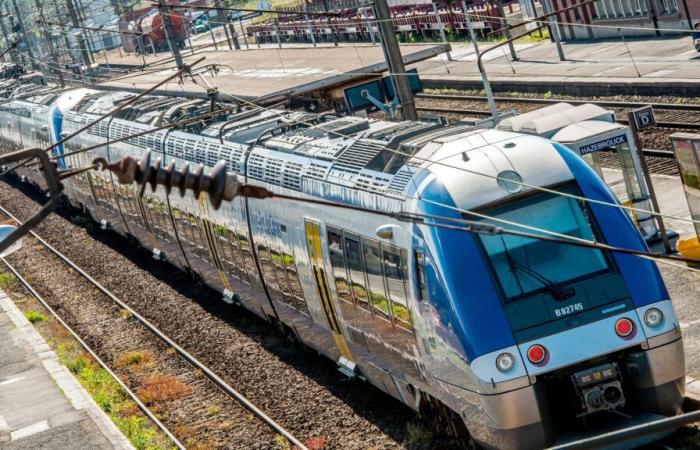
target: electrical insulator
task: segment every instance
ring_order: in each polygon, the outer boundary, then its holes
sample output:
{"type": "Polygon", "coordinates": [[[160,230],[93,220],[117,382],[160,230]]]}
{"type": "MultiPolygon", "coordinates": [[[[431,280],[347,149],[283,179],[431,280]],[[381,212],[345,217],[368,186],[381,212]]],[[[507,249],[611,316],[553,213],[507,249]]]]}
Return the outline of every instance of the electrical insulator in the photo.
{"type": "Polygon", "coordinates": [[[157,158],[151,163],[151,152],[147,152],[138,162],[134,157],[128,155],[118,161],[110,163],[103,158],[97,158],[92,162],[102,170],[108,170],[116,175],[119,183],[126,184],[136,183],[141,186],[140,195],[143,195],[147,184],[150,184],[152,191],[156,190],[159,185],[164,187],[168,195],[174,187],[178,189],[180,196],[184,196],[188,190],[194,193],[197,198],[201,192],[207,192],[213,209],[218,209],[223,200],[230,201],[238,195],[260,198],[269,197],[271,193],[265,189],[241,184],[235,174],[226,173],[226,161],[219,161],[209,173],[205,175],[203,166],[198,164],[192,172],[188,163],[178,169],[173,161],[164,168],[161,164],[161,159],[157,158]]]}

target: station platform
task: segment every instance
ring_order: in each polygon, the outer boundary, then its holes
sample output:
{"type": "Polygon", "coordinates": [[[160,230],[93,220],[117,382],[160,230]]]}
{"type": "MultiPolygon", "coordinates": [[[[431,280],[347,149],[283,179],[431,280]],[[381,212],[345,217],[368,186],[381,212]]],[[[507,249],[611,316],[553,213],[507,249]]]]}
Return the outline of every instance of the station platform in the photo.
{"type": "MultiPolygon", "coordinates": [[[[260,49],[216,51],[212,48],[191,53],[187,50],[182,50],[183,62],[191,63],[202,57],[206,58],[198,67],[216,63],[218,71],[202,73],[203,79],[195,83],[190,79],[172,81],[154,91],[154,94],[207,98],[207,85],[218,88],[222,100],[235,100],[257,101],[264,98],[272,100],[324,90],[372,77],[386,70],[387,66],[381,46],[363,45],[359,46],[287,47],[279,50],[276,46],[266,46],[260,49]]],[[[100,88],[140,92],[154,85],[174,72],[174,63],[169,54],[160,53],[158,59],[151,55],[146,62],[157,64],[144,71],[137,71],[129,76],[102,83],[100,88]]],[[[402,53],[406,64],[415,63],[435,56],[447,50],[449,46],[439,44],[427,45],[402,45],[402,53]]],[[[141,56],[133,54],[110,62],[115,65],[138,67],[142,64],[141,56]]]]}
{"type": "Polygon", "coordinates": [[[0,448],[6,450],[53,449],[106,449],[133,450],[133,447],[65,367],[58,362],[56,355],[6,294],[0,290],[0,448]]]}
{"type": "MultiPolygon", "coordinates": [[[[486,71],[495,91],[547,92],[584,96],[597,95],[700,95],[700,54],[694,48],[688,34],[673,37],[609,39],[564,42],[562,46],[566,61],[559,60],[555,44],[548,39],[537,42],[519,42],[514,44],[519,60],[511,62],[507,45],[487,53],[483,58],[486,71]]],[[[281,49],[275,44],[264,44],[259,48],[252,41],[246,49],[242,41],[240,50],[230,50],[222,39],[217,51],[212,47],[192,51],[188,49],[181,51],[186,62],[203,55],[207,58],[206,63],[220,63],[222,70],[212,83],[223,93],[250,100],[282,93],[299,95],[311,89],[336,84],[344,77],[348,80],[360,73],[373,73],[385,69],[383,53],[380,44],[358,43],[341,43],[337,48],[329,43],[321,43],[315,48],[310,44],[284,43],[281,49]]],[[[402,44],[401,49],[407,63],[418,70],[426,88],[483,89],[474,49],[470,42],[452,42],[449,59],[444,44],[402,44]]],[[[116,67],[140,67],[144,62],[150,66],[149,70],[133,78],[106,83],[108,87],[135,90],[144,89],[161,79],[174,64],[168,52],[143,56],[112,51],[108,60],[116,67]]],[[[174,82],[158,93],[204,96],[205,87],[174,82]]],[[[195,37],[195,46],[212,44],[206,33],[195,37]]],[[[482,53],[494,46],[494,42],[480,42],[479,47],[482,53]]]]}
{"type": "MultiPolygon", "coordinates": [[[[481,58],[494,91],[547,92],[584,96],[595,95],[676,95],[695,96],[700,95],[700,54],[694,48],[688,35],[679,37],[607,39],[603,40],[566,42],[562,44],[566,62],[559,61],[556,45],[548,40],[532,43],[514,43],[518,61],[511,61],[507,44],[488,52],[481,58]]],[[[476,62],[477,58],[472,43],[452,43],[451,61],[444,55],[416,64],[425,87],[449,87],[463,89],[484,89],[476,62]]],[[[493,47],[494,43],[483,43],[478,46],[481,53],[493,47]]]]}

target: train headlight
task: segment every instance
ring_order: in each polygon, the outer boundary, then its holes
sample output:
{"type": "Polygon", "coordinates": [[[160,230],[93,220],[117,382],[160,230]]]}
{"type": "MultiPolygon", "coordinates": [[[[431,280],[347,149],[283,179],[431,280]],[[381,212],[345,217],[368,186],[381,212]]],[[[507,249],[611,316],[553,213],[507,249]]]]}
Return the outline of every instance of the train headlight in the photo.
{"type": "Polygon", "coordinates": [[[515,359],[513,355],[509,353],[503,353],[498,356],[496,361],[496,365],[499,371],[504,372],[502,373],[508,372],[514,367],[515,363],[515,359]]]}
{"type": "Polygon", "coordinates": [[[660,326],[663,322],[664,318],[663,313],[659,309],[655,308],[650,308],[645,312],[644,316],[644,320],[647,325],[652,328],[660,326]]]}
{"type": "Polygon", "coordinates": [[[633,333],[635,328],[634,326],[634,322],[627,318],[620,318],[615,324],[615,330],[618,336],[625,338],[631,336],[633,333]]]}

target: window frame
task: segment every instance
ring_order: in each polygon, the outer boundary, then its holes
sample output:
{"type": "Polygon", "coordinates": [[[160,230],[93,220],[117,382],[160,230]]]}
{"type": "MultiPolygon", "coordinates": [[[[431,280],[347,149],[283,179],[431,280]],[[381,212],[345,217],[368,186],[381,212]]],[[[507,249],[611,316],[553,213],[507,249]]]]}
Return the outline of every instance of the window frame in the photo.
{"type": "Polygon", "coordinates": [[[392,313],[389,296],[387,292],[386,281],[386,275],[384,269],[382,254],[381,243],[373,239],[363,237],[361,238],[362,250],[362,257],[365,269],[364,273],[369,296],[369,300],[371,304],[372,311],[376,316],[393,323],[392,313]],[[379,253],[379,264],[382,293],[387,304],[387,310],[386,312],[375,306],[375,302],[372,296],[373,289],[369,282],[369,272],[367,269],[367,255],[365,248],[377,249],[379,253]]]}
{"type": "Polygon", "coordinates": [[[345,239],[344,233],[342,229],[331,226],[326,226],[326,237],[328,244],[329,259],[331,263],[334,285],[336,289],[336,293],[339,300],[341,301],[355,306],[356,303],[352,283],[349,272],[346,254],[345,239]],[[338,278],[337,274],[341,269],[343,273],[345,281],[348,287],[347,296],[349,296],[350,301],[349,301],[341,296],[341,291],[338,285],[338,278]],[[330,235],[331,233],[335,235],[339,238],[339,243],[342,248],[340,251],[332,249],[330,245],[330,235]],[[337,267],[333,262],[333,255],[340,256],[342,259],[342,267],[337,267]]]}
{"type": "Polygon", "coordinates": [[[362,244],[362,237],[356,234],[343,232],[343,242],[345,246],[345,259],[350,281],[351,291],[356,306],[368,312],[373,313],[372,308],[371,299],[367,284],[366,276],[366,269],[364,260],[364,256],[362,244]],[[359,256],[361,280],[357,280],[362,283],[362,287],[367,297],[367,301],[358,300],[358,297],[355,292],[354,285],[356,281],[352,276],[352,272],[350,269],[347,256],[347,241],[350,240],[356,243],[358,247],[358,254],[359,256]]]}
{"type": "Polygon", "coordinates": [[[408,276],[407,265],[407,254],[406,250],[395,246],[382,243],[381,246],[382,268],[384,272],[384,277],[385,289],[389,303],[391,315],[395,325],[401,328],[412,330],[413,324],[411,310],[409,303],[409,292],[407,288],[407,280],[408,276]],[[385,251],[397,257],[400,266],[398,271],[403,292],[403,302],[406,304],[394,301],[389,285],[389,278],[386,272],[386,266],[385,251]],[[394,305],[397,304],[406,309],[408,317],[408,321],[399,318],[395,312],[394,305]]]}

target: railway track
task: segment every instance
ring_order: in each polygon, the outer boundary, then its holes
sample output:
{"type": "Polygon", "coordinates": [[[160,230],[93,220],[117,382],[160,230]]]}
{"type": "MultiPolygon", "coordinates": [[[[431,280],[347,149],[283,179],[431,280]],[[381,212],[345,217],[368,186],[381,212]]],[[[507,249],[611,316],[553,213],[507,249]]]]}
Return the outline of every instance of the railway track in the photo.
{"type": "MultiPolygon", "coordinates": [[[[98,362],[110,371],[143,412],[181,449],[193,447],[264,449],[279,446],[284,442],[302,450],[307,448],[302,442],[263,412],[248,399],[228,384],[208,367],[176,343],[147,319],[138,313],[66,256],[32,231],[21,250],[1,260],[32,296],[36,298],[75,337],[98,362]]],[[[22,223],[1,205],[0,212],[10,219],[22,223]]]]}
{"type": "MultiPolygon", "coordinates": [[[[615,112],[619,123],[628,123],[626,114],[629,110],[649,105],[650,103],[620,101],[561,99],[549,99],[506,97],[495,97],[496,102],[504,106],[508,106],[520,113],[527,112],[545,106],[563,102],[575,105],[591,103],[608,108],[615,112]]],[[[700,130],[700,104],[652,103],[657,120],[657,127],[690,130],[700,130]]],[[[416,99],[428,101],[467,102],[479,104],[484,104],[488,101],[486,97],[469,95],[453,95],[419,94],[416,99]]],[[[463,110],[470,114],[490,115],[487,109],[478,109],[469,109],[463,110]]],[[[422,106],[418,108],[425,108],[432,111],[437,111],[441,109],[446,113],[453,113],[461,110],[450,108],[436,108],[422,106]]],[[[502,109],[507,112],[508,107],[502,109]]]]}
{"type": "MultiPolygon", "coordinates": [[[[39,224],[35,230],[49,243],[85,270],[94,278],[211,369],[297,437],[311,450],[359,450],[368,448],[397,449],[419,446],[448,449],[464,448],[464,442],[434,433],[413,411],[366,383],[348,380],[338,374],[336,365],[307,347],[296,345],[268,323],[243,308],[222,302],[220,293],[212,291],[168,264],[155,260],[147,253],[116,233],[97,231],[98,225],[86,220],[73,209],[63,208],[39,224]]],[[[10,185],[0,181],[1,205],[24,221],[38,209],[44,197],[29,185],[20,183],[10,185]]]]}

